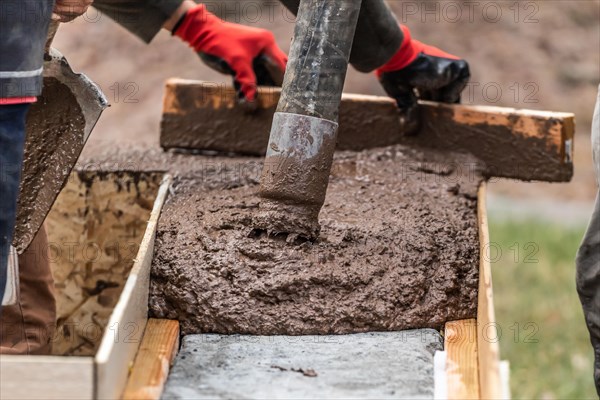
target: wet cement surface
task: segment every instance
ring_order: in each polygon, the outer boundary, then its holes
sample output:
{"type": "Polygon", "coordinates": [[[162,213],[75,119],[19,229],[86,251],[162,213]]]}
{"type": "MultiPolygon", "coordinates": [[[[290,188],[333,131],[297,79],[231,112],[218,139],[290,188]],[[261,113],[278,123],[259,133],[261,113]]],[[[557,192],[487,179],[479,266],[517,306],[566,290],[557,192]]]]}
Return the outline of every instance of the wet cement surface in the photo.
{"type": "Polygon", "coordinates": [[[476,209],[476,192],[481,179],[475,160],[465,155],[396,146],[359,152],[336,153],[324,208],[320,214],[321,234],[317,242],[307,242],[295,237],[270,237],[253,229],[260,201],[257,195],[263,159],[162,153],[158,150],[131,153],[110,149],[111,157],[87,161],[93,168],[116,169],[168,170],[176,177],[159,222],[150,290],[150,312],[153,317],[179,319],[184,334],[208,332],[270,335],[331,334],[397,330],[428,327],[440,328],[446,321],[476,317],[479,248],[476,209]]]}
{"type": "Polygon", "coordinates": [[[278,112],[275,116],[268,150],[265,158],[259,193],[261,200],[259,226],[271,233],[292,233],[313,239],[318,237],[319,230],[318,215],[324,203],[336,144],[337,123],[310,116],[278,112]]]}
{"type": "Polygon", "coordinates": [[[39,229],[62,188],[84,145],[83,135],[85,122],[81,109],[74,95],[68,87],[54,78],[45,78],[43,91],[37,102],[33,104],[27,118],[27,134],[17,214],[14,244],[20,253],[24,251],[39,229]],[[59,104],[55,99],[62,99],[59,104]]]}

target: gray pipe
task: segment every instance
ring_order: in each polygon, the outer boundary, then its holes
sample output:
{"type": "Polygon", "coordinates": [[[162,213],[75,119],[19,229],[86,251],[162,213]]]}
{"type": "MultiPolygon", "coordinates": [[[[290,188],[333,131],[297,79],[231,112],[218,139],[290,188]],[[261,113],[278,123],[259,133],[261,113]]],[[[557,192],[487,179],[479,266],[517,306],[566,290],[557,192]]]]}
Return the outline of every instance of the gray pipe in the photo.
{"type": "Polygon", "coordinates": [[[318,215],[324,202],[336,142],[338,111],[360,8],[362,0],[301,0],[300,6],[280,100],[273,122],[259,192],[262,201],[258,226],[272,233],[290,233],[314,239],[319,233],[318,215]]]}
{"type": "MultiPolygon", "coordinates": [[[[384,0],[363,0],[355,33],[350,56],[350,64],[356,69],[361,72],[370,72],[383,65],[397,52],[403,40],[403,35],[395,16],[384,0]]],[[[280,0],[281,3],[296,16],[298,12],[300,0],[280,0]]]]}
{"type": "Polygon", "coordinates": [[[348,65],[349,58],[361,4],[361,0],[303,0],[300,5],[293,41],[286,70],[281,98],[278,105],[277,112],[293,113],[312,116],[337,122],[338,110],[348,65]]]}

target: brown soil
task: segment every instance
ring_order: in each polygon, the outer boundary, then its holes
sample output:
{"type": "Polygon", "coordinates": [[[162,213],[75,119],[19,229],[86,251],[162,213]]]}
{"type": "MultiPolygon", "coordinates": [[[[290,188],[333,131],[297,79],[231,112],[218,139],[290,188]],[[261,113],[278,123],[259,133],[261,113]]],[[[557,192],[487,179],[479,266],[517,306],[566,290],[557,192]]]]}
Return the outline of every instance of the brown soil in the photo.
{"type": "MultiPolygon", "coordinates": [[[[260,199],[256,196],[262,164],[256,159],[163,154],[149,164],[163,165],[176,175],[173,191],[163,210],[159,224],[152,275],[150,308],[153,317],[179,319],[184,334],[204,332],[263,334],[316,334],[395,330],[419,327],[441,327],[445,321],[474,317],[476,313],[479,250],[476,208],[476,192],[481,179],[478,171],[466,171],[456,166],[475,164],[467,155],[423,151],[397,146],[358,153],[346,152],[336,154],[325,205],[320,215],[321,231],[318,241],[308,242],[293,236],[270,236],[254,229],[260,199]]],[[[144,165],[152,156],[138,158],[144,165]]]]}

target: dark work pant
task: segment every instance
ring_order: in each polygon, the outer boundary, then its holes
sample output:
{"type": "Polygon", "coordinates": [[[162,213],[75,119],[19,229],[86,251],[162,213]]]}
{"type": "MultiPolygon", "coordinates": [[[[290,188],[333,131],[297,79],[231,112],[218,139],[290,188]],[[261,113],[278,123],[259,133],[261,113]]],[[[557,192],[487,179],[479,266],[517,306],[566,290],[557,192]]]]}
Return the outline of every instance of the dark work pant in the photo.
{"type": "Polygon", "coordinates": [[[6,284],[8,255],[13,236],[22,165],[25,139],[25,118],[30,104],[19,104],[17,105],[0,105],[0,300],[3,298],[6,284]]]}
{"type": "Polygon", "coordinates": [[[600,397],[600,190],[599,192],[596,201],[593,215],[586,234],[577,255],[577,267],[576,280],[578,293],[581,301],[590,336],[595,358],[594,367],[594,376],[597,393],[600,397]]]}
{"type": "Polygon", "coordinates": [[[576,276],[577,289],[583,309],[595,357],[594,366],[594,379],[597,392],[600,397],[600,86],[592,127],[592,149],[597,181],[599,187],[594,210],[589,226],[577,255],[576,264],[577,269],[576,276]]]}

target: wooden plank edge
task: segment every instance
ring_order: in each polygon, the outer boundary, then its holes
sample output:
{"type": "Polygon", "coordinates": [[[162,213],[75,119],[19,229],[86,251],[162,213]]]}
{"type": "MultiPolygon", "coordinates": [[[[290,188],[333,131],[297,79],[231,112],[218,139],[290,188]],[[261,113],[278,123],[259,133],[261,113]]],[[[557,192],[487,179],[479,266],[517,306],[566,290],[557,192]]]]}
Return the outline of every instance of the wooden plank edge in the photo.
{"type": "Polygon", "coordinates": [[[479,364],[478,359],[477,322],[474,318],[465,320],[452,321],[445,323],[445,337],[444,349],[446,353],[446,369],[447,397],[449,400],[480,399],[479,364]]]}
{"type": "Polygon", "coordinates": [[[575,142],[576,122],[575,117],[573,114],[563,119],[561,134],[561,138],[563,145],[561,152],[561,156],[564,163],[568,165],[573,165],[574,161],[574,150],[575,142]]]}
{"type": "MultiPolygon", "coordinates": [[[[428,108],[446,109],[455,111],[494,114],[505,116],[512,115],[545,119],[553,118],[551,119],[574,121],[575,116],[573,113],[549,111],[544,110],[522,109],[485,105],[448,104],[435,102],[431,101],[419,100],[419,104],[428,108]]],[[[230,84],[178,78],[169,78],[164,85],[168,88],[175,88],[181,85],[196,87],[211,92],[218,92],[224,97],[233,99],[237,99],[237,94],[230,84]]],[[[388,105],[395,110],[396,108],[396,102],[391,98],[383,96],[349,93],[342,93],[342,101],[353,102],[367,102],[388,105]]],[[[278,87],[263,87],[257,87],[259,96],[275,96],[279,98],[282,89],[278,87]]]]}
{"type": "MultiPolygon", "coordinates": [[[[406,126],[399,121],[395,102],[387,97],[344,93],[340,110],[340,132],[337,145],[338,150],[360,151],[372,148],[400,144],[410,146],[469,152],[479,158],[485,167],[485,176],[500,177],[530,181],[569,182],[573,175],[573,140],[575,128],[574,114],[568,113],[520,109],[481,105],[446,104],[426,101],[420,102],[423,121],[420,132],[415,135],[406,135],[406,126]],[[514,147],[509,156],[497,153],[496,148],[501,145],[514,147]],[[375,132],[365,138],[362,123],[367,120],[375,132]],[[476,144],[478,139],[488,146],[476,144]]],[[[272,115],[275,111],[280,93],[280,88],[262,87],[258,88],[258,112],[255,117],[246,113],[237,103],[235,91],[228,84],[177,79],[170,79],[166,85],[161,123],[160,144],[163,149],[180,148],[200,149],[259,156],[265,155],[272,115]],[[252,141],[246,141],[249,125],[255,134],[252,141]],[[194,123],[200,114],[206,124],[194,123]],[[236,118],[227,118],[228,113],[236,113],[236,118]]]]}
{"type": "MultiPolygon", "coordinates": [[[[172,182],[172,175],[166,174],[161,183],[144,235],[133,266],[121,296],[111,316],[108,326],[110,327],[114,323],[118,323],[122,314],[127,306],[132,287],[135,286],[137,276],[143,266],[143,255],[152,239],[156,230],[159,216],[165,201],[168,194],[169,188],[172,182]]],[[[112,338],[105,334],[96,356],[96,361],[103,360],[109,353],[114,342],[112,338]]]]}
{"type": "Polygon", "coordinates": [[[147,326],[126,387],[122,397],[125,400],[157,400],[161,397],[169,372],[179,348],[179,341],[180,329],[178,321],[162,319],[148,319],[147,326]]]}
{"type": "Polygon", "coordinates": [[[70,399],[85,400],[92,400],[94,396],[94,387],[95,365],[92,357],[33,356],[23,355],[4,355],[0,356],[0,399],[9,399],[13,400],[26,399],[49,399],[66,400],[70,399]]]}
{"type": "MultiPolygon", "coordinates": [[[[138,294],[142,275],[149,275],[153,255],[154,243],[160,213],[168,195],[173,179],[170,174],[165,174],[159,188],[141,244],[133,266],[122,293],[108,323],[107,328],[114,331],[112,335],[105,333],[95,358],[96,371],[95,378],[95,398],[116,398],[123,392],[129,375],[129,369],[138,350],[147,323],[148,299],[134,299],[135,295],[138,294]],[[141,302],[146,305],[143,309],[130,311],[141,313],[141,318],[134,321],[122,321],[132,303],[141,302]],[[122,343],[131,347],[127,353],[113,354],[116,346],[122,343]],[[113,357],[121,358],[123,362],[107,367],[113,357]],[[102,372],[108,372],[116,379],[111,382],[109,377],[101,376],[102,372]],[[130,328],[131,324],[135,324],[133,333],[130,328]]],[[[142,288],[141,293],[147,297],[149,288],[142,288]]]]}
{"type": "Polygon", "coordinates": [[[478,191],[478,217],[480,248],[480,260],[477,317],[477,342],[479,370],[480,399],[499,399],[503,398],[502,382],[500,373],[499,339],[494,308],[492,278],[490,259],[490,244],[487,214],[487,184],[483,182],[478,191]]]}

